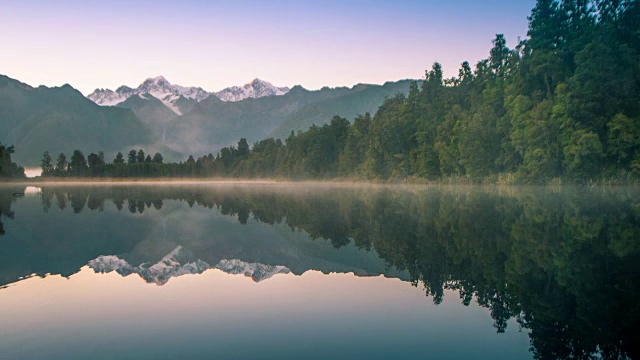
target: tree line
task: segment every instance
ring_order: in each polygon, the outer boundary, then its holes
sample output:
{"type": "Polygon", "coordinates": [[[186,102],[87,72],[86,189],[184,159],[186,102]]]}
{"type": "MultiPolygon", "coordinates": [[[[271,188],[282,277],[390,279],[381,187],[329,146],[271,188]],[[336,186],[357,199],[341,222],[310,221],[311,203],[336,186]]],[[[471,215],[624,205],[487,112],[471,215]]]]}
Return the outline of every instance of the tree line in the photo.
{"type": "Polygon", "coordinates": [[[529,17],[528,37],[509,49],[503,34],[496,35],[488,57],[478,62],[473,69],[468,62],[462,63],[457,76],[445,79],[441,64],[436,63],[426,72],[424,81],[412,83],[408,93],[386,99],[373,116],[369,114],[358,115],[352,122],[336,115],[328,124],[290,135],[285,141],[271,138],[255,142],[251,147],[243,137],[236,146],[222,148],[215,156],[211,154],[195,159],[191,156],[185,163],[144,166],[150,161],[130,163],[116,171],[117,164],[104,167],[111,169],[110,176],[208,176],[317,178],[323,179],[341,177],[390,180],[414,177],[431,180],[458,177],[479,181],[488,180],[541,183],[557,180],[583,181],[611,178],[636,178],[640,168],[640,74],[640,6],[636,0],[538,0],[529,17]]]}
{"type": "Polygon", "coordinates": [[[42,177],[181,177],[194,175],[195,161],[191,155],[185,163],[163,163],[163,157],[159,152],[152,155],[146,155],[142,149],[137,150],[131,149],[126,158],[119,151],[112,162],[107,162],[103,152],[91,153],[87,156],[80,150],[75,150],[69,160],[64,153],[60,153],[55,162],[47,150],[44,153],[41,161],[42,177]]]}

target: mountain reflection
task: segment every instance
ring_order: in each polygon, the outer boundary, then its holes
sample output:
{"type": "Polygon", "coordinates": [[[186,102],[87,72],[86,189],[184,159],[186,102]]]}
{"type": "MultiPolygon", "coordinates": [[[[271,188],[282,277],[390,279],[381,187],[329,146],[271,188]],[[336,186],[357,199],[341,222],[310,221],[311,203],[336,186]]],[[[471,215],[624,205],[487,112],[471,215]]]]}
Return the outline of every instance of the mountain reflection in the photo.
{"type": "Polygon", "coordinates": [[[96,272],[105,273],[115,271],[121,275],[126,276],[134,273],[140,276],[148,283],[154,283],[158,285],[164,285],[173,277],[190,274],[200,274],[209,269],[218,269],[230,274],[242,274],[257,282],[268,279],[277,274],[289,274],[291,270],[283,266],[266,265],[257,263],[248,263],[237,259],[229,260],[221,260],[217,265],[212,266],[202,260],[193,258],[193,255],[186,255],[180,245],[178,247],[165,256],[158,263],[150,265],[144,264],[133,266],[125,260],[113,255],[106,256],[102,256],[90,261],[88,265],[96,272]]]}
{"type": "Polygon", "coordinates": [[[122,275],[137,274],[150,283],[164,284],[173,276],[197,273],[213,268],[262,280],[280,273],[300,274],[312,269],[324,272],[353,272],[359,276],[382,275],[400,278],[422,287],[435,304],[441,303],[445,289],[457,290],[464,306],[474,301],[489,309],[497,332],[505,331],[508,320],[514,317],[521,326],[530,330],[531,350],[536,358],[636,358],[640,356],[634,345],[639,341],[640,251],[640,198],[634,190],[609,191],[518,189],[482,189],[411,188],[402,190],[388,188],[272,186],[112,186],[60,187],[44,186],[38,207],[16,209],[21,202],[3,193],[0,197],[0,214],[6,218],[16,212],[15,219],[3,229],[0,280],[3,285],[32,274],[73,274],[86,264],[98,272],[116,271],[122,275]],[[38,220],[30,229],[20,216],[38,220]]]}

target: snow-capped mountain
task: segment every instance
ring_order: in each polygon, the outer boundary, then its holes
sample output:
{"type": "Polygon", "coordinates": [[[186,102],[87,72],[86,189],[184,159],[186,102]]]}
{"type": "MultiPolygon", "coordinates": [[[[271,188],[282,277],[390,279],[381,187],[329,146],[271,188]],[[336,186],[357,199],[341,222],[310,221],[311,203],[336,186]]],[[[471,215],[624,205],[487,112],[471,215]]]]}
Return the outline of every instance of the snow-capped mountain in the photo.
{"type": "Polygon", "coordinates": [[[148,264],[142,264],[138,266],[134,266],[130,264],[125,260],[113,255],[101,256],[89,262],[88,266],[93,269],[96,273],[108,273],[114,271],[123,276],[127,276],[131,274],[137,274],[148,283],[154,283],[158,285],[164,285],[173,277],[189,274],[200,274],[209,269],[215,268],[230,274],[243,274],[248,277],[257,282],[267,279],[277,274],[287,274],[291,272],[289,269],[283,266],[275,266],[256,263],[248,263],[237,259],[220,261],[217,265],[212,267],[207,263],[199,259],[180,262],[178,258],[184,256],[181,253],[183,247],[179,246],[165,256],[158,263],[148,266],[148,264]]]}
{"type": "Polygon", "coordinates": [[[199,87],[185,87],[172,84],[161,76],[153,78],[148,78],[135,89],[125,86],[121,86],[114,91],[109,89],[97,89],[86,97],[99,105],[106,106],[114,106],[126,100],[132,96],[138,96],[144,99],[152,96],[160,100],[170,109],[178,115],[183,115],[177,103],[180,98],[192,99],[198,102],[202,101],[212,94],[224,101],[239,101],[248,98],[256,98],[274,95],[285,95],[290,89],[287,87],[277,87],[268,82],[258,79],[257,78],[241,87],[237,86],[230,87],[215,93],[210,93],[199,87]]]}
{"type": "Polygon", "coordinates": [[[248,98],[258,98],[266,96],[279,95],[284,95],[291,89],[287,87],[277,87],[266,81],[257,78],[241,87],[235,86],[227,88],[215,93],[216,96],[223,101],[239,101],[248,98]]]}
{"type": "Polygon", "coordinates": [[[142,98],[146,98],[152,96],[160,100],[170,109],[177,114],[181,116],[181,112],[176,103],[180,97],[200,101],[208,97],[211,94],[199,87],[186,87],[174,85],[161,76],[153,78],[148,78],[135,89],[132,89],[126,86],[122,86],[114,91],[107,89],[97,89],[86,97],[93,101],[98,105],[109,106],[117,105],[132,96],[138,96],[142,98]]]}
{"type": "Polygon", "coordinates": [[[122,102],[127,99],[131,95],[126,95],[120,92],[107,89],[97,89],[92,93],[87,96],[87,97],[99,105],[106,106],[112,106],[122,102]]]}
{"type": "Polygon", "coordinates": [[[268,279],[277,274],[287,274],[291,272],[286,266],[275,266],[256,263],[249,263],[236,259],[231,260],[222,260],[214,267],[216,268],[230,274],[243,274],[256,282],[268,279]]]}

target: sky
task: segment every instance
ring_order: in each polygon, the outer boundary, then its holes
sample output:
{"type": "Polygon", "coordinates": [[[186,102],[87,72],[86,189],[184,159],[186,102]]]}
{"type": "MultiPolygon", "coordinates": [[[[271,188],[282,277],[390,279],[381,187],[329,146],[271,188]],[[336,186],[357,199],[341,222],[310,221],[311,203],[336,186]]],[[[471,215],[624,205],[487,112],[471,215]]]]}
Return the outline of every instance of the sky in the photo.
{"type": "Polygon", "coordinates": [[[116,88],[121,85],[135,87],[147,78],[162,75],[172,83],[187,86],[199,86],[209,91],[217,91],[229,86],[244,84],[257,77],[279,86],[301,85],[308,89],[390,81],[422,78],[435,61],[442,63],[446,76],[455,76],[462,61],[476,62],[487,57],[496,33],[504,34],[510,47],[514,47],[518,39],[526,37],[528,16],[536,0],[461,0],[457,1],[409,0],[382,1],[374,0],[276,0],[272,1],[234,0],[217,1],[195,0],[102,0],[1,0],[0,8],[0,73],[34,86],[58,86],[68,83],[86,95],[96,88],[116,88]]]}

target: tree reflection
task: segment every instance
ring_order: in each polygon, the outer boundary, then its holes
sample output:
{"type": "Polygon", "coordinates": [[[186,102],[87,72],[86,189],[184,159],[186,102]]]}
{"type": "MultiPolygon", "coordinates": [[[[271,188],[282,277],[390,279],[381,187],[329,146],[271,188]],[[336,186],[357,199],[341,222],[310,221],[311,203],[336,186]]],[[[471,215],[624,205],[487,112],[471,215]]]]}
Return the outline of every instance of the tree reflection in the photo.
{"type": "Polygon", "coordinates": [[[11,210],[11,204],[14,199],[11,198],[11,192],[0,192],[0,236],[4,235],[5,231],[4,226],[2,221],[3,217],[13,219],[14,214],[11,210]]]}
{"type": "Polygon", "coordinates": [[[459,189],[404,190],[347,188],[310,191],[279,189],[222,188],[136,187],[106,187],[84,188],[79,192],[71,188],[45,188],[43,192],[43,208],[48,209],[54,196],[62,210],[68,198],[75,213],[86,207],[91,210],[102,210],[106,199],[111,199],[119,212],[126,203],[131,214],[142,214],[145,208],[160,211],[167,200],[184,201],[191,207],[196,206],[214,209],[245,224],[251,219],[268,224],[286,223],[293,231],[303,231],[318,241],[325,240],[338,249],[353,242],[362,251],[373,249],[389,266],[407,272],[413,285],[422,287],[435,304],[442,302],[446,288],[457,291],[464,306],[474,301],[489,310],[497,332],[505,332],[509,319],[516,319],[520,326],[529,329],[532,352],[536,358],[619,358],[640,356],[634,346],[640,339],[638,327],[640,309],[637,300],[640,294],[640,200],[635,191],[559,191],[524,189],[515,191],[459,189]]]}

